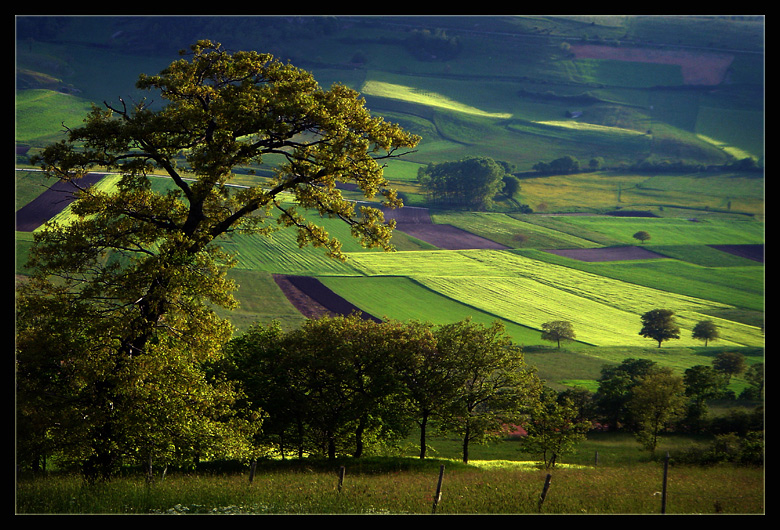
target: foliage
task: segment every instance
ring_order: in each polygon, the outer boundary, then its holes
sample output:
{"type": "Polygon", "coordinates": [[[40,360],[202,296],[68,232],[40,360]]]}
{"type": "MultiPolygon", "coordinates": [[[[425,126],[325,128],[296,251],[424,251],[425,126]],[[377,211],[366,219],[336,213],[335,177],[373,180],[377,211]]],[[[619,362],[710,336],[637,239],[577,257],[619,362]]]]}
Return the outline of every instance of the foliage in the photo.
{"type": "Polygon", "coordinates": [[[651,237],[649,233],[645,231],[639,231],[635,233],[631,236],[635,239],[636,239],[642,243],[651,239],[651,237]]]}
{"type": "Polygon", "coordinates": [[[618,366],[604,366],[601,371],[598,390],[594,396],[594,400],[598,411],[608,426],[613,430],[624,424],[630,426],[631,420],[628,408],[628,402],[631,396],[631,391],[641,378],[656,369],[656,364],[653,360],[628,358],[623,360],[618,366]]]}
{"type": "Polygon", "coordinates": [[[532,168],[539,173],[546,174],[561,174],[574,173],[580,171],[580,163],[576,158],[570,155],[566,155],[549,162],[538,162],[532,168]]]}
{"type": "Polygon", "coordinates": [[[706,348],[709,341],[718,339],[720,336],[717,326],[710,320],[704,320],[697,323],[692,330],[692,337],[699,340],[703,340],[706,348]]]}
{"type": "Polygon", "coordinates": [[[718,373],[713,367],[704,365],[697,365],[685,370],[683,380],[685,387],[685,395],[692,399],[689,407],[689,411],[687,420],[693,425],[700,421],[705,415],[707,411],[707,401],[722,395],[725,391],[728,381],[723,375],[718,373]]]}
{"type": "Polygon", "coordinates": [[[482,157],[464,159],[457,162],[432,163],[420,168],[418,172],[418,180],[434,203],[463,207],[475,210],[486,210],[492,207],[494,196],[505,189],[506,166],[489,158],[482,157]]]}
{"type": "Polygon", "coordinates": [[[762,400],[764,397],[765,373],[765,366],[763,362],[750,365],[745,372],[745,378],[750,384],[752,386],[744,391],[744,397],[749,399],[762,400]]]}
{"type": "Polygon", "coordinates": [[[719,354],[713,359],[712,364],[715,370],[725,375],[729,379],[733,376],[744,372],[746,368],[746,361],[743,354],[736,352],[724,352],[719,354]]]}
{"type": "Polygon", "coordinates": [[[106,169],[121,174],[116,192],[94,189],[82,190],[71,209],[75,217],[66,226],[51,222],[37,235],[29,264],[36,274],[20,288],[18,359],[21,387],[45,384],[36,379],[42,364],[58,363],[68,371],[53,380],[53,409],[65,408],[73,419],[63,428],[26,406],[38,440],[48,434],[90,476],[110,477],[124,459],[146,461],[197,457],[228,450],[222,443],[240,444],[228,452],[245,452],[246,420],[233,427],[231,403],[238,399],[228,383],[209,380],[204,368],[221,356],[221,349],[233,330],[228,322],[216,316],[214,308],[232,309],[234,284],[226,275],[235,260],[217,245],[219,237],[235,232],[271,233],[269,211],[279,211],[278,225],[297,230],[297,244],[324,247],[328,255],[343,260],[340,241],[296,210],[296,206],[347,221],[352,236],[367,246],[388,249],[393,223],[385,224],[380,210],[343,199],[336,182],[354,182],[368,198],[380,194],[388,207],[401,205],[384,178],[382,161],[399,156],[399,150],[415,147],[419,138],[370,114],[355,92],[339,84],[323,92],[310,73],[257,52],[226,52],[220,45],[201,40],[191,47],[191,57],[173,62],[158,75],[140,75],[137,88],[157,92],[167,104],[158,110],[144,100],[129,107],[126,101],[101,109],[95,106],[81,127],[67,129],[67,139],[47,147],[33,160],[50,176],[79,185],[79,178],[94,169],[106,169]],[[269,186],[229,187],[235,166],[261,163],[271,153],[283,157],[269,186]],[[79,330],[58,346],[50,361],[42,357],[47,335],[57,325],[79,330]],[[165,193],[154,192],[149,174],[163,171],[176,186],[165,193]]]}
{"type": "Polygon", "coordinates": [[[586,434],[590,427],[590,422],[578,419],[579,412],[574,403],[566,394],[559,394],[552,389],[546,388],[542,393],[538,405],[532,412],[528,422],[524,423],[527,434],[522,440],[524,452],[540,453],[544,464],[547,469],[555,466],[556,459],[573,451],[576,444],[586,438],[586,434]]]}
{"type": "Polygon", "coordinates": [[[672,339],[679,339],[680,335],[680,331],[674,318],[674,312],[667,309],[655,309],[643,314],[641,318],[642,322],[642,328],[639,333],[641,336],[654,339],[658,342],[658,347],[661,347],[662,342],[672,339]]]}
{"type": "Polygon", "coordinates": [[[420,459],[426,456],[426,429],[432,419],[441,427],[464,433],[464,462],[468,459],[468,443],[497,436],[505,424],[519,421],[519,414],[534,401],[537,383],[533,370],[525,365],[519,349],[508,340],[499,322],[488,327],[465,320],[454,324],[435,326],[427,323],[365,320],[356,314],[348,317],[326,317],[308,321],[299,329],[284,333],[277,325],[255,327],[231,341],[227,348],[227,361],[222,368],[229,379],[240,380],[256,413],[265,415],[263,433],[257,437],[258,449],[263,446],[276,454],[319,455],[333,459],[342,454],[363,455],[368,440],[374,440],[374,448],[406,435],[412,422],[420,427],[420,459]]]}
{"type": "Polygon", "coordinates": [[[567,321],[550,321],[542,324],[542,339],[547,341],[556,342],[559,350],[560,348],[560,344],[562,340],[567,341],[575,340],[576,336],[572,324],[567,321]]]}
{"type": "Polygon", "coordinates": [[[671,369],[665,368],[659,368],[643,376],[639,377],[631,392],[631,396],[627,405],[636,427],[635,432],[638,440],[650,451],[654,452],[658,444],[658,435],[674,421],[683,417],[685,406],[684,384],[682,378],[672,373],[671,369]]]}
{"type": "Polygon", "coordinates": [[[457,366],[456,378],[458,386],[445,420],[445,425],[461,435],[463,463],[469,463],[469,445],[473,442],[483,442],[500,436],[505,426],[519,423],[537,401],[541,388],[534,368],[526,365],[520,347],[514,345],[505,333],[503,324],[497,320],[490,327],[465,321],[443,325],[436,331],[437,347],[453,359],[457,366]]]}

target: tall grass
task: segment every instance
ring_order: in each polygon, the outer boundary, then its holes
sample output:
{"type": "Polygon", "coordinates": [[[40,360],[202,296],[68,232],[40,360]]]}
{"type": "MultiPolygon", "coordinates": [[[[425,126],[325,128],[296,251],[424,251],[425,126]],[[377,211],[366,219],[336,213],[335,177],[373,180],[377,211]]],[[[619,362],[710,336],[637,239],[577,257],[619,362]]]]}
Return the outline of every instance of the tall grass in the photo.
{"type": "MultiPolygon", "coordinates": [[[[663,478],[662,463],[649,461],[628,466],[593,465],[587,466],[560,466],[548,471],[529,463],[507,462],[478,462],[467,466],[452,460],[427,460],[423,464],[413,458],[369,461],[369,466],[349,459],[331,463],[329,469],[321,462],[299,465],[292,469],[261,469],[250,484],[247,472],[231,474],[171,474],[148,486],[142,477],[125,477],[97,486],[89,486],[72,476],[19,481],[16,513],[187,514],[432,514],[440,464],[444,466],[441,496],[435,514],[660,514],[663,478]],[[539,498],[548,472],[552,480],[544,502],[540,505],[539,498]],[[340,489],[338,475],[341,464],[347,471],[340,489]]],[[[672,466],[668,474],[668,495],[666,513],[763,513],[763,471],[757,468],[717,467],[705,468],[672,466]]]]}

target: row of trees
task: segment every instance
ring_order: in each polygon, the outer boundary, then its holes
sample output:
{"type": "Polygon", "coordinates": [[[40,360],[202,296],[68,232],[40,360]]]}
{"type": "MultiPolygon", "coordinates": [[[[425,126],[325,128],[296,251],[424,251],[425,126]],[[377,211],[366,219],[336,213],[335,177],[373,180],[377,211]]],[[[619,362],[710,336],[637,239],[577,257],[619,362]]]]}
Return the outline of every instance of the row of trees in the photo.
{"type": "MultiPolygon", "coordinates": [[[[757,418],[748,426],[718,426],[718,421],[706,423],[707,403],[714,399],[728,397],[729,393],[727,389],[735,362],[744,364],[744,359],[734,361],[741,354],[725,353],[716,357],[710,365],[697,365],[686,369],[683,376],[676,375],[670,368],[660,367],[653,360],[627,358],[618,365],[603,367],[597,392],[591,396],[583,391],[577,401],[583,414],[606,422],[610,429],[624,428],[635,433],[639,441],[649,450],[656,449],[659,434],[672,427],[679,431],[720,433],[737,431],[741,435],[764,430],[760,410],[757,418]]],[[[764,377],[764,366],[762,362],[751,366],[746,372],[746,378],[751,384],[752,388],[746,391],[744,398],[761,399],[763,395],[764,377]]]]}
{"type": "MultiPolygon", "coordinates": [[[[610,168],[604,166],[604,160],[599,157],[590,158],[586,166],[576,158],[570,155],[565,155],[548,162],[540,161],[533,165],[532,169],[540,174],[549,175],[558,175],[574,173],[582,171],[593,171],[610,168]]],[[[693,163],[680,160],[676,161],[643,159],[623,169],[652,173],[699,172],[706,172],[714,167],[708,166],[697,163],[693,163]]],[[[763,171],[763,163],[759,163],[754,159],[749,157],[735,161],[728,161],[717,169],[733,169],[741,171],[763,171]]]]}
{"type": "MultiPolygon", "coordinates": [[[[644,313],[641,317],[642,327],[639,334],[657,341],[660,348],[664,341],[680,338],[680,329],[674,317],[674,311],[665,309],[655,309],[644,313]]],[[[542,323],[542,339],[548,341],[556,343],[559,350],[562,341],[573,341],[576,336],[572,322],[559,320],[542,323]]],[[[706,347],[711,340],[716,340],[721,336],[716,324],[710,320],[698,321],[692,331],[692,338],[704,341],[706,347]]]]}
{"type": "Polygon", "coordinates": [[[437,326],[422,322],[370,321],[353,316],[308,320],[301,328],[286,333],[276,324],[254,327],[228,344],[226,360],[218,367],[229,379],[240,381],[246,393],[246,408],[250,413],[263,415],[263,428],[256,433],[255,444],[282,455],[319,455],[333,458],[338,454],[363,455],[367,446],[385,445],[408,436],[411,427],[416,425],[420,431],[420,458],[425,458],[429,428],[455,433],[461,437],[464,463],[468,461],[470,444],[503,435],[505,426],[520,424],[538,402],[542,385],[533,368],[526,365],[521,350],[511,342],[500,323],[484,326],[468,320],[437,326]]]}

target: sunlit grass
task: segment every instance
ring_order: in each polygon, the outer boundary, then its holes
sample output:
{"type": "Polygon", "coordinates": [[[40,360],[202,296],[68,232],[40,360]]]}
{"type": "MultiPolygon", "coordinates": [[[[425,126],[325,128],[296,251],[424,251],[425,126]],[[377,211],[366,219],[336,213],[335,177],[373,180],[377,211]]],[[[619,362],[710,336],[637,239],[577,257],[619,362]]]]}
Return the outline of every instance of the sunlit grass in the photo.
{"type": "Polygon", "coordinates": [[[608,134],[619,134],[636,136],[645,134],[644,132],[618,127],[614,127],[575,121],[539,121],[538,124],[582,131],[597,132],[608,134]]]}
{"type": "Polygon", "coordinates": [[[369,80],[361,88],[360,92],[370,96],[375,96],[411,102],[455,111],[480,116],[494,118],[510,118],[512,114],[506,113],[492,113],[467,105],[457,102],[437,93],[418,89],[414,87],[378,81],[369,80]]]}
{"type": "MultiPolygon", "coordinates": [[[[549,471],[531,463],[491,463],[475,462],[468,466],[445,460],[435,460],[424,468],[362,472],[354,470],[352,462],[346,462],[344,480],[339,489],[338,464],[329,470],[302,467],[297,470],[258,472],[250,484],[247,473],[220,475],[172,474],[147,486],[142,477],[120,478],[106,484],[86,486],[76,477],[54,477],[21,481],[18,486],[16,513],[192,514],[432,514],[440,468],[443,464],[441,497],[436,507],[436,514],[579,514],[660,513],[663,468],[660,462],[647,462],[630,466],[559,466],[549,471]],[[538,501],[548,473],[552,479],[544,504],[538,501]]],[[[763,470],[756,468],[737,468],[729,466],[711,468],[673,467],[669,471],[669,499],[666,513],[763,513],[763,470]]]]}

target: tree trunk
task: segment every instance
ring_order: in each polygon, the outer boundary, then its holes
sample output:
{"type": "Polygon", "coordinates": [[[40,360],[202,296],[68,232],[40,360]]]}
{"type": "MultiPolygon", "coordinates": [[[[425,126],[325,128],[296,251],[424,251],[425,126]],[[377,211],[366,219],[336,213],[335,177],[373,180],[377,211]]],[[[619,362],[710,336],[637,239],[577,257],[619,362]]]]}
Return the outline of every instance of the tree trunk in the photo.
{"type": "Polygon", "coordinates": [[[427,450],[426,433],[427,424],[428,420],[428,410],[423,411],[422,419],[420,423],[420,459],[425,459],[427,450]]]}
{"type": "Polygon", "coordinates": [[[467,464],[469,457],[469,445],[470,429],[467,423],[463,439],[462,449],[463,455],[463,463],[467,464]]]}

